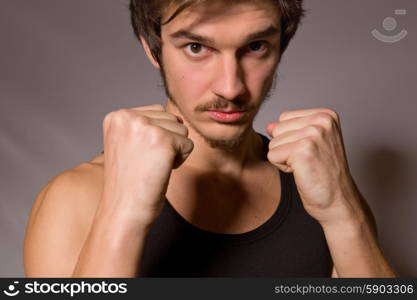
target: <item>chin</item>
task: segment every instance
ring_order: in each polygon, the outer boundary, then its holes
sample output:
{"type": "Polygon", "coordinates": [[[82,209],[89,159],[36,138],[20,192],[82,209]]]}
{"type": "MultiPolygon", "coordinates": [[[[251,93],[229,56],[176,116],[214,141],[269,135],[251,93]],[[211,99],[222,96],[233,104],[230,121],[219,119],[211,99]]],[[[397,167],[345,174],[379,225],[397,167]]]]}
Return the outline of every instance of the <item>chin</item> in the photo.
{"type": "Polygon", "coordinates": [[[218,148],[228,150],[234,149],[240,146],[247,136],[251,128],[250,124],[241,124],[237,125],[223,124],[218,124],[218,123],[211,126],[206,126],[203,130],[192,126],[195,131],[205,140],[210,147],[214,148],[218,148]]]}

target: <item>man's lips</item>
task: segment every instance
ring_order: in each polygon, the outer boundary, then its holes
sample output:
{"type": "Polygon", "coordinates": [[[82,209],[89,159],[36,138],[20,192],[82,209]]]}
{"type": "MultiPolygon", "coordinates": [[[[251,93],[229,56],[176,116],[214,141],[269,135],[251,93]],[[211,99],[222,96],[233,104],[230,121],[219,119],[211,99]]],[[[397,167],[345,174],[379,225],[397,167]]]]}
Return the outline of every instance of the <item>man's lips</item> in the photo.
{"type": "Polygon", "coordinates": [[[219,112],[224,113],[234,113],[245,112],[245,110],[208,110],[211,111],[219,112]]]}
{"type": "Polygon", "coordinates": [[[216,121],[228,123],[237,121],[243,117],[244,117],[246,111],[238,110],[231,110],[227,111],[221,110],[209,110],[207,111],[210,117],[216,121]]]}

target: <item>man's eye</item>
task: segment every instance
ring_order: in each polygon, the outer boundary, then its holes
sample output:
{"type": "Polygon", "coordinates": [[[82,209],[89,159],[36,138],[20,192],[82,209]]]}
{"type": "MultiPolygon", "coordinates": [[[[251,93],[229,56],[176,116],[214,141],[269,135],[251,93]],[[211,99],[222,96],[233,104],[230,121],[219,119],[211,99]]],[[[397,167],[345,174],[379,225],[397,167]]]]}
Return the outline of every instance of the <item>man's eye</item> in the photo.
{"type": "Polygon", "coordinates": [[[190,55],[195,57],[205,55],[208,51],[208,49],[202,45],[198,43],[190,43],[185,46],[186,53],[190,55]]]}
{"type": "Polygon", "coordinates": [[[265,51],[267,47],[266,42],[262,41],[257,41],[250,43],[248,46],[248,50],[252,52],[256,52],[260,53],[265,51]]]}

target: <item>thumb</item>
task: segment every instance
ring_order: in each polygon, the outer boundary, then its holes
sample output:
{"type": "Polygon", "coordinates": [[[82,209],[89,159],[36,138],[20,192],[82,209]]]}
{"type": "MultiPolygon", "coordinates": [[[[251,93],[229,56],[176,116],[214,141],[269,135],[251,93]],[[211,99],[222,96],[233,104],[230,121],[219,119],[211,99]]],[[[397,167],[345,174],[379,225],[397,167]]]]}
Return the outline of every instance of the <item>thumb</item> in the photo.
{"type": "Polygon", "coordinates": [[[177,153],[174,159],[173,168],[174,169],[176,169],[180,167],[188,157],[193,150],[194,146],[194,144],[192,140],[188,138],[182,137],[180,137],[177,141],[176,150],[177,148],[177,153]]]}

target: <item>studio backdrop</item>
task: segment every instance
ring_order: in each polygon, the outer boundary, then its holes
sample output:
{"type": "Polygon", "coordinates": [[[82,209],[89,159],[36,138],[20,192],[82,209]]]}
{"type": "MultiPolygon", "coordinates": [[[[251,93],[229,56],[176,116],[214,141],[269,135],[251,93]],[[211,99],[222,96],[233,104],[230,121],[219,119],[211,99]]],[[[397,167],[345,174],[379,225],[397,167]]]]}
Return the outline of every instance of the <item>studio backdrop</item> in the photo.
{"type": "MultiPolygon", "coordinates": [[[[102,121],[106,113],[116,109],[153,104],[165,104],[165,98],[159,74],[147,60],[130,27],[127,0],[36,0],[0,0],[0,271],[0,277],[23,276],[23,240],[28,216],[37,193],[54,176],[98,155],[102,149],[102,121]]],[[[326,107],[336,110],[341,118],[343,135],[351,171],[358,186],[370,205],[376,217],[380,242],[386,256],[401,276],[417,277],[417,98],[417,70],[416,66],[417,40],[417,0],[306,0],[307,15],[285,54],[279,67],[277,84],[273,94],[263,107],[256,119],[255,128],[265,134],[265,125],[278,118],[280,113],[287,110],[326,107]]]]}

